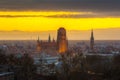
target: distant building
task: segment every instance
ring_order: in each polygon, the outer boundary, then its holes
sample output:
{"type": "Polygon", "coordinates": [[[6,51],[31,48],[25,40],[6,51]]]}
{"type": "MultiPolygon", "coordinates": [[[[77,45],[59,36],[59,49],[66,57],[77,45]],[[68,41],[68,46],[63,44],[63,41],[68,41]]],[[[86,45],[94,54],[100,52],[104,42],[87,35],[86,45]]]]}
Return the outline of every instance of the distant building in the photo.
{"type": "Polygon", "coordinates": [[[12,72],[4,72],[0,73],[0,80],[14,80],[14,73],[12,72]]]}
{"type": "Polygon", "coordinates": [[[48,54],[54,56],[58,54],[56,53],[65,53],[67,51],[68,47],[68,42],[66,36],[66,30],[63,28],[59,28],[58,30],[57,37],[57,41],[54,40],[54,37],[52,42],[51,40],[51,37],[49,33],[48,40],[49,41],[40,41],[39,38],[38,36],[37,45],[37,51],[40,52],[44,52],[48,54]]]}
{"type": "Polygon", "coordinates": [[[37,45],[37,51],[40,52],[41,51],[41,47],[39,38],[38,36],[37,45]]]}
{"type": "Polygon", "coordinates": [[[66,30],[64,28],[60,28],[58,29],[57,38],[57,44],[58,52],[61,53],[65,53],[68,49],[68,41],[66,35],[66,30]]]}
{"type": "Polygon", "coordinates": [[[51,41],[51,37],[49,33],[48,43],[49,42],[50,44],[51,41]]]}
{"type": "Polygon", "coordinates": [[[90,52],[94,52],[94,34],[92,29],[91,33],[90,44],[90,52]]]}
{"type": "Polygon", "coordinates": [[[57,47],[56,49],[57,44],[56,44],[55,40],[51,41],[51,36],[49,34],[48,39],[48,41],[44,41],[40,40],[39,39],[38,37],[37,44],[37,52],[39,53],[44,52],[48,54],[53,56],[57,55],[57,47]]]}
{"type": "Polygon", "coordinates": [[[5,65],[0,65],[0,80],[14,80],[14,75],[15,77],[14,72],[12,72],[11,68],[9,66],[5,65]]]}

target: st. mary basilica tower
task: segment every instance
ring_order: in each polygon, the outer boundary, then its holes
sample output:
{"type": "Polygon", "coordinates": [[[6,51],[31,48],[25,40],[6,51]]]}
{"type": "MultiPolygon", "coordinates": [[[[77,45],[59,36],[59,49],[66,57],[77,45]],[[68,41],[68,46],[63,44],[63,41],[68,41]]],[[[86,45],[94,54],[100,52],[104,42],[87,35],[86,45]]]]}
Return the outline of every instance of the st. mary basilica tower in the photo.
{"type": "Polygon", "coordinates": [[[66,52],[68,49],[68,41],[66,36],[66,32],[65,28],[62,27],[58,29],[57,36],[57,42],[58,52],[62,54],[66,52]]]}

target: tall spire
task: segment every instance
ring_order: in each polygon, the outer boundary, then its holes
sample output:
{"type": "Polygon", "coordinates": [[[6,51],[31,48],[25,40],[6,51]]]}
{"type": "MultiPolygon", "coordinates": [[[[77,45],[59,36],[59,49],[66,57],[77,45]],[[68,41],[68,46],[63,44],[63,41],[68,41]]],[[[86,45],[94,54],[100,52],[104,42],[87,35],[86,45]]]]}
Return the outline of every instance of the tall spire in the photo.
{"type": "Polygon", "coordinates": [[[94,35],[93,30],[92,28],[91,33],[90,44],[90,48],[93,53],[94,50],[94,35]]]}
{"type": "Polygon", "coordinates": [[[37,42],[39,42],[40,38],[39,40],[39,35],[38,38],[37,42]]]}
{"type": "Polygon", "coordinates": [[[94,33],[92,28],[91,33],[91,39],[94,39],[94,33]]]}
{"type": "Polygon", "coordinates": [[[53,38],[53,42],[55,42],[54,36],[53,38]]]}
{"type": "Polygon", "coordinates": [[[37,51],[40,52],[41,50],[41,48],[39,36],[38,35],[37,46],[37,51]]]}
{"type": "Polygon", "coordinates": [[[48,42],[51,42],[51,37],[49,33],[48,42]]]}

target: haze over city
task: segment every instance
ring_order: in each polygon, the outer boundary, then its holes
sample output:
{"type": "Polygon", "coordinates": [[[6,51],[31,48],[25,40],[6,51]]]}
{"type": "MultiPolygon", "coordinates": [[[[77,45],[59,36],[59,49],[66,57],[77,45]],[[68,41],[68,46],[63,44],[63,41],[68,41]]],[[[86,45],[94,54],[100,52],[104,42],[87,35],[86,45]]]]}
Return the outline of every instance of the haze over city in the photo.
{"type": "MultiPolygon", "coordinates": [[[[0,40],[37,40],[38,36],[40,37],[40,40],[47,40],[50,33],[52,39],[53,37],[56,41],[57,37],[56,39],[57,33],[56,35],[57,30],[39,31],[31,31],[33,32],[29,31],[23,31],[14,30],[10,31],[0,31],[0,40]]],[[[120,29],[118,28],[113,28],[111,29],[95,29],[94,32],[95,40],[120,40],[120,32],[119,34],[120,29]]],[[[67,35],[69,40],[89,40],[90,38],[90,36],[91,30],[67,30],[67,35]]]]}

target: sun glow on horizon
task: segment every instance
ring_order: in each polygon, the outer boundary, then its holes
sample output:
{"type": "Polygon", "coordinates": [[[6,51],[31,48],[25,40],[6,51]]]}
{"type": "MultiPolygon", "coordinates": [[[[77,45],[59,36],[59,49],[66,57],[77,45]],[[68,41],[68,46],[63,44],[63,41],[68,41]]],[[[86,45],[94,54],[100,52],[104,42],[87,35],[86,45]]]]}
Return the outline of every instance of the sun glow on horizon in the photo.
{"type": "Polygon", "coordinates": [[[90,30],[91,28],[96,29],[112,28],[116,28],[120,27],[120,18],[116,18],[112,17],[111,18],[107,17],[101,18],[97,17],[91,18],[86,18],[82,17],[82,18],[73,17],[74,16],[82,15],[80,16],[85,15],[91,15],[95,13],[89,12],[61,12],[63,11],[59,12],[31,12],[33,11],[25,12],[5,12],[1,11],[0,14],[0,30],[9,31],[13,30],[30,31],[43,31],[56,30],[60,27],[64,27],[68,30],[90,30]],[[72,15],[72,18],[71,17],[72,15]]]}

